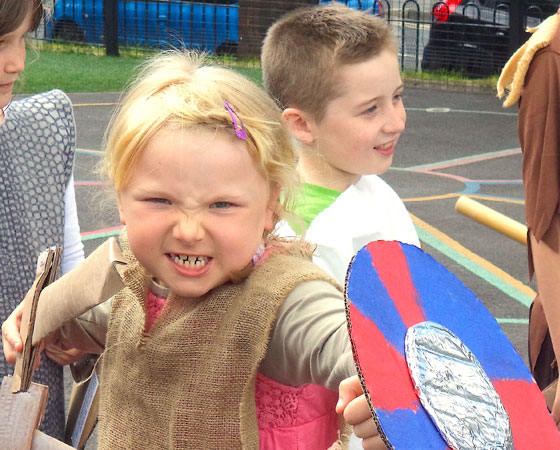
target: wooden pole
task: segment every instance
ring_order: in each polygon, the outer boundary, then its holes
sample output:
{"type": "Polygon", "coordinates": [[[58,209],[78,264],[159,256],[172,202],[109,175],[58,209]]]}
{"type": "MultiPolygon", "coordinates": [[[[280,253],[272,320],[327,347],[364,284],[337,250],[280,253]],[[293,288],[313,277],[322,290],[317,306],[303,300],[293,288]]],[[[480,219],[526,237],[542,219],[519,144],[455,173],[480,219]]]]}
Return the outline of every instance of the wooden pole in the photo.
{"type": "Polygon", "coordinates": [[[466,196],[460,196],[456,203],[455,208],[457,211],[473,219],[478,222],[491,228],[522,244],[527,245],[527,227],[520,223],[466,196]]]}

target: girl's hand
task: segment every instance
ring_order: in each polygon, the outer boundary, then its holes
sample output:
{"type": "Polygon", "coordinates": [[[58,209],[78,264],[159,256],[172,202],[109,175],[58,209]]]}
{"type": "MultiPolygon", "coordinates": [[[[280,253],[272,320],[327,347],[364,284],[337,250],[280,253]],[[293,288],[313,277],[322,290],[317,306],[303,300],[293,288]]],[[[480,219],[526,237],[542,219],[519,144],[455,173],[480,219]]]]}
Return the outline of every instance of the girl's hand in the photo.
{"type": "MultiPolygon", "coordinates": [[[[9,364],[14,365],[16,362],[17,355],[23,351],[23,341],[20,334],[21,323],[23,312],[23,302],[21,302],[14,310],[2,325],[2,341],[5,358],[9,364]]],[[[39,352],[37,355],[35,362],[35,370],[40,365],[40,354],[43,348],[44,341],[39,342],[39,352]]]]}
{"type": "Polygon", "coordinates": [[[362,446],[365,450],[385,450],[386,446],[379,436],[375,422],[373,420],[370,409],[362,389],[358,376],[357,375],[346,379],[341,382],[339,388],[339,399],[336,408],[338,414],[344,414],[344,418],[346,422],[354,427],[354,434],[358,437],[363,439],[362,446]]]}
{"type": "Polygon", "coordinates": [[[23,301],[14,310],[2,325],[2,341],[4,353],[6,360],[9,364],[15,364],[17,354],[23,351],[23,345],[20,333],[21,322],[23,311],[23,301]]]}
{"type": "Polygon", "coordinates": [[[80,360],[89,353],[87,353],[77,348],[65,346],[60,340],[58,331],[55,331],[47,336],[44,341],[44,351],[47,356],[58,364],[61,365],[68,365],[80,360]]]}

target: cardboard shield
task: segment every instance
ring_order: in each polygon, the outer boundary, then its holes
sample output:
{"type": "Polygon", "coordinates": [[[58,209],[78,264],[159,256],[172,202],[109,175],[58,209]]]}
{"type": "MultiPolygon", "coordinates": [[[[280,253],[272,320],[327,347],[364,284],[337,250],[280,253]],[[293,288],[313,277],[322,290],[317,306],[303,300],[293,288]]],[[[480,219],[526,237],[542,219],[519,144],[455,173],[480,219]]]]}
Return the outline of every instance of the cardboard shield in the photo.
{"type": "MultiPolygon", "coordinates": [[[[457,337],[470,351],[478,361],[502,403],[508,417],[514,449],[560,449],[560,435],[547,409],[544,398],[523,361],[488,310],[462,282],[437,261],[417,247],[394,241],[375,241],[362,248],[355,256],[348,270],[345,292],[347,319],[354,356],[361,382],[380,434],[389,448],[402,449],[447,449],[451,447],[443,431],[420,400],[422,389],[411,377],[405,350],[405,340],[408,330],[426,321],[441,325],[457,337]]],[[[509,448],[497,446],[483,448],[509,448]]],[[[473,444],[470,448],[482,448],[473,444]]]]}

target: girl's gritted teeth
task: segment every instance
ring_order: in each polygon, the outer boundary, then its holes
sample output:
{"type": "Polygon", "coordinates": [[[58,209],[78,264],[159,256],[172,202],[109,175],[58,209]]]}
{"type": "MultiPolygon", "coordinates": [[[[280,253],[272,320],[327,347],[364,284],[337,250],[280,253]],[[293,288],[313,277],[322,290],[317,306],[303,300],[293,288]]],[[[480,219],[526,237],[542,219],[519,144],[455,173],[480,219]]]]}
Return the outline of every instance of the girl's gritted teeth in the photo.
{"type": "Polygon", "coordinates": [[[208,262],[210,258],[209,257],[197,256],[182,255],[174,254],[169,254],[170,257],[175,263],[184,267],[193,268],[201,268],[205,266],[208,262]]]}

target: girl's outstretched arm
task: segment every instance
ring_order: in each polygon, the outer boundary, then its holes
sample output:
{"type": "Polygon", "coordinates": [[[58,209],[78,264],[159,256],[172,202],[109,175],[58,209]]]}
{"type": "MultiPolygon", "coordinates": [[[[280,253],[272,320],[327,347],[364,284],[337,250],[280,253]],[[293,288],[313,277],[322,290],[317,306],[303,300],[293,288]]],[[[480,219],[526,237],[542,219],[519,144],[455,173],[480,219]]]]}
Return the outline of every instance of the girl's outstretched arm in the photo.
{"type": "Polygon", "coordinates": [[[373,420],[370,409],[362,389],[358,376],[357,375],[346,379],[341,382],[339,388],[339,400],[336,407],[337,414],[343,414],[346,422],[354,427],[354,432],[356,436],[363,439],[362,445],[365,450],[385,450],[386,446],[380,437],[378,433],[376,425],[373,420]]]}

